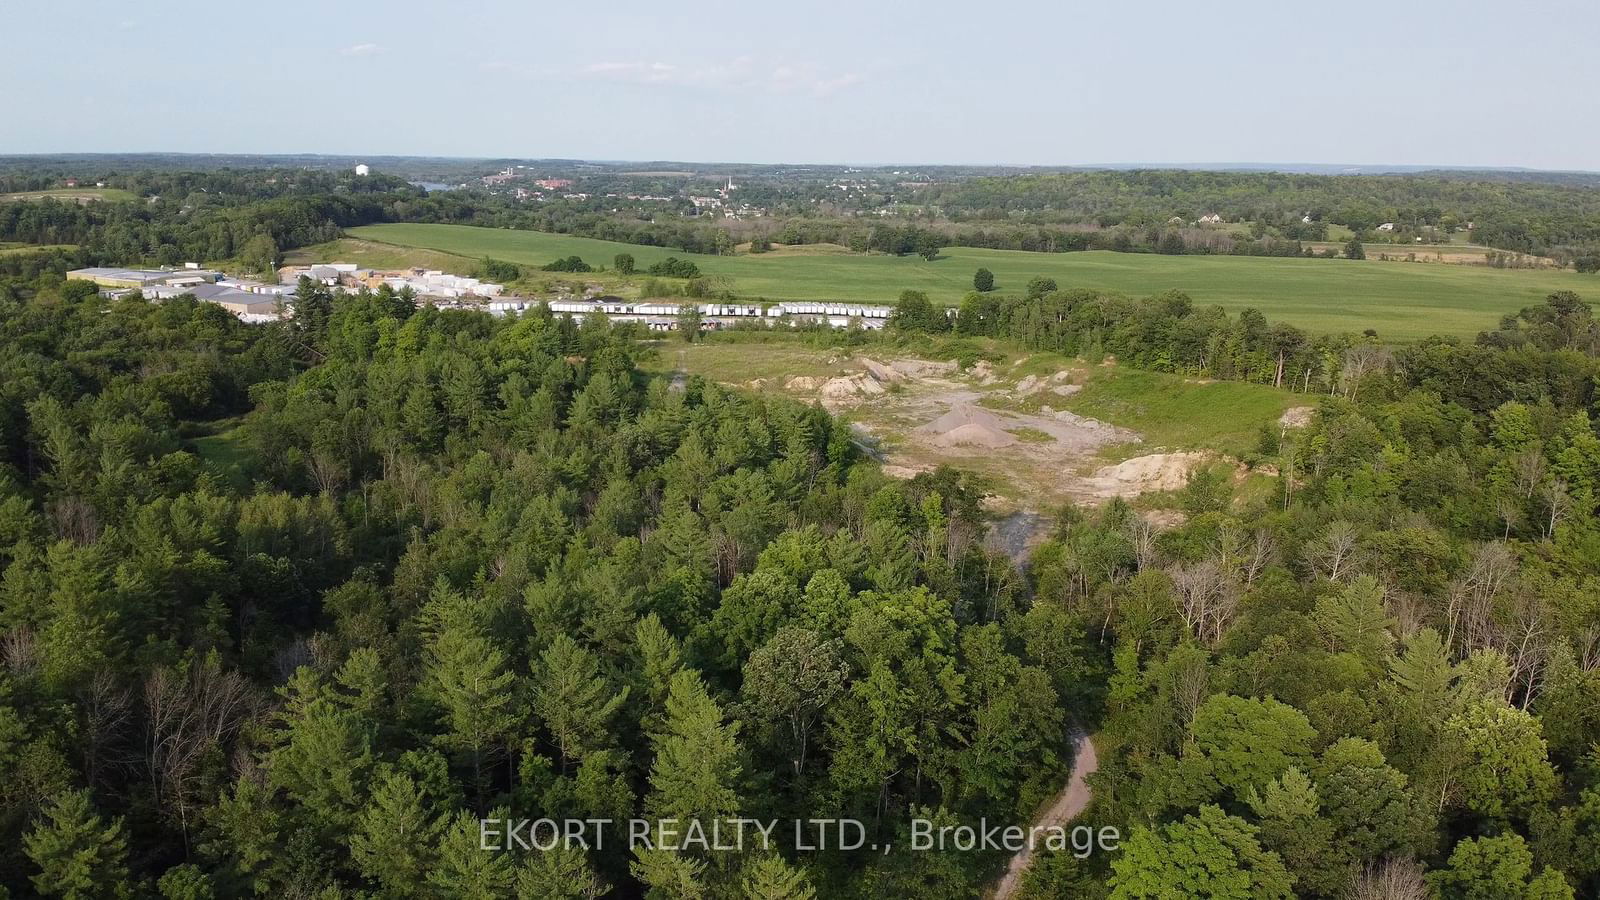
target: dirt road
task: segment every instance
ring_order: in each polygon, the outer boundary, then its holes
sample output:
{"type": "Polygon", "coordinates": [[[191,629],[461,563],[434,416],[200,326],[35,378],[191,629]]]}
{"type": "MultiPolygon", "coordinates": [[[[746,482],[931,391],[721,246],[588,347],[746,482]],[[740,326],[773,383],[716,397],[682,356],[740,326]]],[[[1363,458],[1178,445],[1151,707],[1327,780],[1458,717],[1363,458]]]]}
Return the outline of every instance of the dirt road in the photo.
{"type": "MultiPolygon", "coordinates": [[[[1065,824],[1083,812],[1091,800],[1091,794],[1085,778],[1096,770],[1098,762],[1093,742],[1088,736],[1080,733],[1076,735],[1076,753],[1069,781],[1048,809],[1036,820],[1035,825],[1046,827],[1065,824]]],[[[1023,875],[1032,859],[1032,848],[1025,847],[1014,855],[992,896],[993,900],[1009,900],[1020,886],[1023,875]]]]}

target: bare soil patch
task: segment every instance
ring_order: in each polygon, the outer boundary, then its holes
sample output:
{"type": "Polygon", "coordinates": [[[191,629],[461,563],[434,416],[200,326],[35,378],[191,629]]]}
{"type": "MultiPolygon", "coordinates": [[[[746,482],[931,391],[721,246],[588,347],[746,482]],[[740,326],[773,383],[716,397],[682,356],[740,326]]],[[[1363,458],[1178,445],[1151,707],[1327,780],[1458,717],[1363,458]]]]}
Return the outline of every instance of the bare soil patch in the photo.
{"type": "Polygon", "coordinates": [[[1310,424],[1315,408],[1310,406],[1297,406],[1287,409],[1279,419],[1279,424],[1284,427],[1293,428],[1305,427],[1310,424]]]}

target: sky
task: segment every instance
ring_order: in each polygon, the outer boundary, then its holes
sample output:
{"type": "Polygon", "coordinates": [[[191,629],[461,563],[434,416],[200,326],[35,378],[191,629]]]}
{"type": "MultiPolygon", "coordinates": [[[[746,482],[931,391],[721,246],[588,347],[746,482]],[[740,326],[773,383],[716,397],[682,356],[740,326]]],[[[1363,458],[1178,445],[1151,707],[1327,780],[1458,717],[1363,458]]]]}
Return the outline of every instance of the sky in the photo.
{"type": "Polygon", "coordinates": [[[111,152],[309,153],[772,163],[1079,165],[1101,163],[1250,162],[1492,166],[1600,170],[1600,5],[1591,0],[1367,2],[1336,3],[1019,0],[892,2],[700,2],[439,0],[0,0],[0,153],[111,152]]]}

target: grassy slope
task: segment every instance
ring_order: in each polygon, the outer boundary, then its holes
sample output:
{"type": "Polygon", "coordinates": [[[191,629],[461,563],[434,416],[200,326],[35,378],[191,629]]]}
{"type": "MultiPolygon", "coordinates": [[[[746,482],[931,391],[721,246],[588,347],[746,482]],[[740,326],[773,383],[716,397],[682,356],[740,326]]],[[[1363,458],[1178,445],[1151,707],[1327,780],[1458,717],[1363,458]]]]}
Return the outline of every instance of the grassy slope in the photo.
{"type": "Polygon", "coordinates": [[[1468,335],[1493,326],[1501,315],[1535,303],[1554,290],[1567,289],[1600,293],[1600,281],[1570,272],[1522,271],[1400,262],[1147,255],[1094,252],[1051,254],[950,247],[937,262],[877,255],[762,255],[717,257],[554,234],[448,225],[388,224],[351,229],[362,239],[437,250],[472,258],[488,256],[537,266],[573,253],[593,264],[608,264],[617,252],[631,252],[641,268],[668,256],[690,256],[704,273],[728,277],[737,293],[771,299],[843,299],[891,303],[902,289],[922,289],[938,302],[955,303],[970,288],[972,273],[980,266],[993,270],[1001,291],[1018,289],[1035,275],[1053,276],[1062,287],[1089,287],[1145,295],[1172,288],[1187,291],[1198,304],[1217,304],[1234,311],[1249,306],[1316,332],[1357,331],[1373,327],[1385,338],[1407,340],[1438,333],[1468,335]]]}
{"type": "Polygon", "coordinates": [[[1253,449],[1263,424],[1275,422],[1288,407],[1315,404],[1317,398],[1250,383],[1198,381],[1121,367],[1097,368],[1086,381],[1082,390],[1060,405],[1073,412],[1140,431],[1149,445],[1173,448],[1211,448],[1239,456],[1253,449]]]}

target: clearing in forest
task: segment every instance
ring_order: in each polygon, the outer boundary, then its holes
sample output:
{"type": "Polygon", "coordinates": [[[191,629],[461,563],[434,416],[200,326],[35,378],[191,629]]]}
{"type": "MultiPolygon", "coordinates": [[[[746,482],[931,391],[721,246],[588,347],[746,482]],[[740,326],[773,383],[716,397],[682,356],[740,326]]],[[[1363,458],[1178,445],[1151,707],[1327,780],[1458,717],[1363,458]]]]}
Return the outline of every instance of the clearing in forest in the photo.
{"type": "Polygon", "coordinates": [[[1096,505],[1114,497],[1130,498],[1182,488],[1192,472],[1247,452],[1263,425],[1275,423],[1297,403],[1296,395],[1259,385],[1194,381],[1041,354],[961,369],[954,361],[896,357],[881,348],[819,349],[786,342],[747,342],[726,339],[688,345],[665,344],[656,367],[664,373],[677,370],[741,388],[779,392],[822,405],[851,425],[859,444],[881,462],[887,474],[905,478],[947,463],[984,477],[996,512],[1044,512],[1065,501],[1096,505]]]}

